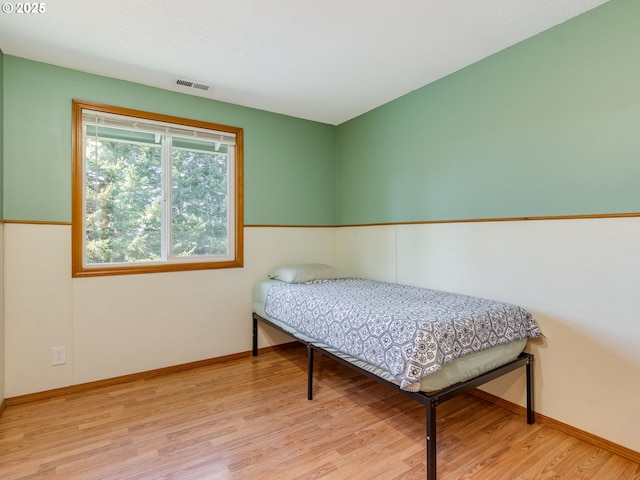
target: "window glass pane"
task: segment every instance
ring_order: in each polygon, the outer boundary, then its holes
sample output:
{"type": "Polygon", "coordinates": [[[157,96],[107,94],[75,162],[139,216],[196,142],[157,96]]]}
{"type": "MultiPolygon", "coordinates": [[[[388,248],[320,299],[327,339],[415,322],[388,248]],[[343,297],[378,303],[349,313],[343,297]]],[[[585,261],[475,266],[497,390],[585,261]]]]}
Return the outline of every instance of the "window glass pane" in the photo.
{"type": "Polygon", "coordinates": [[[114,135],[96,136],[93,128],[92,135],[87,135],[85,145],[85,260],[87,264],[158,261],[161,257],[161,145],[140,141],[139,132],[120,131],[120,138],[134,138],[138,141],[124,141],[113,139],[114,135]]]}
{"type": "Polygon", "coordinates": [[[229,255],[229,156],[213,143],[200,141],[192,143],[188,148],[183,148],[184,143],[174,141],[172,151],[172,256],[229,255]]]}

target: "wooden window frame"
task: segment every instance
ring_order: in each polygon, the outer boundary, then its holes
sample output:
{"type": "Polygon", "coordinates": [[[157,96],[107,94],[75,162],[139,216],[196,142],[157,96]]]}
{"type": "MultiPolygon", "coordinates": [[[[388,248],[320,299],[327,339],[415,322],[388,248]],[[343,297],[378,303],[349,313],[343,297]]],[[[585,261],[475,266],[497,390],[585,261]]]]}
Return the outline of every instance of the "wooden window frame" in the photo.
{"type": "Polygon", "coordinates": [[[72,262],[72,277],[85,277],[183,271],[213,269],[238,268],[243,266],[243,243],[244,219],[243,170],[243,132],[242,128],[132,109],[73,99],[72,104],[72,262]],[[139,264],[135,263],[109,264],[102,266],[84,265],[84,258],[84,170],[83,110],[88,110],[192,127],[231,133],[236,136],[235,157],[235,211],[231,214],[235,220],[234,254],[232,260],[216,261],[195,261],[175,263],[165,262],[139,264]]]}

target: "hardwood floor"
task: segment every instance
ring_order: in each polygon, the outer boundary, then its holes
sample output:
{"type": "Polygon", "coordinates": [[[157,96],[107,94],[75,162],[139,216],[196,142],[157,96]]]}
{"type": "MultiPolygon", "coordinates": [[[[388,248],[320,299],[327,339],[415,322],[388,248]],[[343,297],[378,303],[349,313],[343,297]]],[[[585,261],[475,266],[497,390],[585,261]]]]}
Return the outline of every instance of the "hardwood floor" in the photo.
{"type": "MultiPolygon", "coordinates": [[[[167,375],[19,405],[8,406],[0,419],[0,476],[3,480],[62,479],[153,479],[206,480],[245,479],[260,480],[327,479],[408,480],[425,478],[425,412],[422,406],[320,355],[316,363],[315,399],[306,401],[306,350],[293,348],[167,375]]],[[[464,395],[438,406],[438,471],[440,480],[465,479],[640,479],[640,465],[539,423],[529,427],[524,418],[474,396],[464,395]]]]}

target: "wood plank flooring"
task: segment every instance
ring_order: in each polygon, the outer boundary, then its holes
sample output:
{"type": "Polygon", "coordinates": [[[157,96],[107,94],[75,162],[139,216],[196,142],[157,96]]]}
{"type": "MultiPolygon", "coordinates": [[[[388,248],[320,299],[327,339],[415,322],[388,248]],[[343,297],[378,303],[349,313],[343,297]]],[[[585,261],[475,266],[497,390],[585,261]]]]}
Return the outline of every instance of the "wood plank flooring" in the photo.
{"type": "MultiPolygon", "coordinates": [[[[4,480],[66,479],[77,480],[111,479],[126,480],[140,479],[213,480],[241,479],[262,480],[329,479],[404,480],[425,479],[425,416],[424,407],[324,357],[317,356],[314,401],[306,400],[306,350],[292,348],[176,373],[8,407],[0,419],[0,478],[4,480]]],[[[640,465],[543,425],[528,426],[524,418],[474,396],[462,395],[438,407],[438,471],[440,480],[467,479],[511,480],[516,479],[640,479],[640,465]]]]}

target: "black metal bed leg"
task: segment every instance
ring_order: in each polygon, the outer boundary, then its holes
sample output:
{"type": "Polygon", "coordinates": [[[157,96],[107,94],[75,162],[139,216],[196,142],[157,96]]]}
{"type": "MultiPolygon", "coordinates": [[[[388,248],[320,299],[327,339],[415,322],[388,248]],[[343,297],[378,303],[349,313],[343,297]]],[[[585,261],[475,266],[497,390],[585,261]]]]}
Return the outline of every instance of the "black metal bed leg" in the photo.
{"type": "Polygon", "coordinates": [[[434,401],[430,401],[426,403],[426,469],[427,473],[426,478],[428,480],[437,480],[436,456],[437,454],[436,445],[436,405],[434,401]]]}
{"type": "Polygon", "coordinates": [[[314,349],[311,343],[307,344],[308,352],[308,389],[307,396],[308,400],[313,400],[313,373],[314,353],[314,349]]]}
{"type": "Polygon", "coordinates": [[[252,317],[253,321],[253,327],[252,348],[252,356],[255,356],[254,357],[258,355],[258,320],[255,314],[254,313],[252,317]]]}
{"type": "Polygon", "coordinates": [[[534,424],[535,420],[535,415],[533,403],[534,401],[533,386],[534,388],[533,379],[533,356],[530,356],[528,361],[526,365],[526,386],[527,408],[527,423],[530,425],[534,424]]]}

